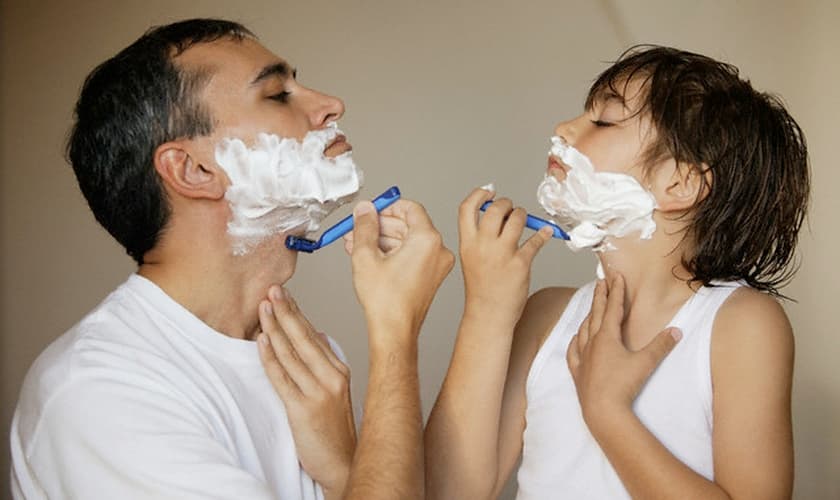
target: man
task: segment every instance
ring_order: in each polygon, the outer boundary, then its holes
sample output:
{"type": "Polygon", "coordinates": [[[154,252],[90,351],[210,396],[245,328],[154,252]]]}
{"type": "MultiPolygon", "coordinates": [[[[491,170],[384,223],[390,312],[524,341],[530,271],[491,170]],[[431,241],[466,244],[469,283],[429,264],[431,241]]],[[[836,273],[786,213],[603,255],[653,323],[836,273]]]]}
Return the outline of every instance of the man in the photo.
{"type": "MultiPolygon", "coordinates": [[[[421,426],[417,380],[416,337],[431,300],[454,260],[419,204],[400,201],[383,215],[399,228],[397,240],[379,249],[379,219],[368,201],[355,208],[356,232],[352,246],[353,281],[369,327],[371,370],[360,441],[357,447],[346,368],[325,337],[316,333],[282,285],[295,272],[296,254],[282,246],[287,234],[301,234],[306,224],[250,242],[244,252],[232,251],[232,171],[221,166],[219,144],[232,137],[250,145],[261,133],[300,141],[343,116],[343,102],[296,83],[291,66],[262,46],[243,26],[226,21],[198,19],[155,28],[94,71],[86,81],[79,100],[68,150],[77,179],[96,218],[139,264],[138,272],[40,356],[25,379],[12,428],[12,485],[15,498],[378,498],[419,498],[423,496],[421,426]]],[[[318,154],[331,159],[344,155],[351,146],[337,135],[318,154]]]]}

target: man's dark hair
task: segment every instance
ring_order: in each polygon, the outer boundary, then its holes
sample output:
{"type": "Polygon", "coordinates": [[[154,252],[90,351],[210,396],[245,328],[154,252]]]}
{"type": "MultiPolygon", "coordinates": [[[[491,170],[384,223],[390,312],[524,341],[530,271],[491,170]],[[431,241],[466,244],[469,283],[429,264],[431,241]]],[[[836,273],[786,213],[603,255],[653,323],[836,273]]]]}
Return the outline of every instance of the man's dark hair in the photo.
{"type": "Polygon", "coordinates": [[[805,136],[778,97],[756,91],[747,80],[741,79],[737,67],[704,56],[671,48],[644,45],[633,47],[620,56],[619,60],[599,76],[592,86],[586,104],[588,110],[604,92],[624,96],[630,81],[641,81],[641,105],[636,112],[650,116],[655,130],[655,137],[645,153],[645,164],[649,166],[670,157],[695,169],[706,180],[705,164],[712,180],[706,183],[707,195],[692,210],[687,234],[697,243],[694,253],[685,257],[684,264],[692,275],[692,281],[709,286],[716,280],[742,281],[757,289],[779,296],[778,289],[787,283],[796,271],[796,265],[792,265],[799,232],[807,210],[810,188],[810,177],[805,136]]]}
{"type": "Polygon", "coordinates": [[[195,44],[210,42],[224,38],[239,40],[254,35],[239,23],[213,19],[192,19],[152,28],[132,44],[93,70],[86,79],[75,108],[75,121],[67,145],[67,155],[82,191],[96,219],[125,249],[138,264],[143,264],[143,255],[157,244],[168,222],[170,206],[158,175],[153,165],[153,153],[159,145],[172,140],[207,135],[213,131],[213,118],[198,95],[210,76],[207,70],[179,68],[172,60],[195,44]]]}

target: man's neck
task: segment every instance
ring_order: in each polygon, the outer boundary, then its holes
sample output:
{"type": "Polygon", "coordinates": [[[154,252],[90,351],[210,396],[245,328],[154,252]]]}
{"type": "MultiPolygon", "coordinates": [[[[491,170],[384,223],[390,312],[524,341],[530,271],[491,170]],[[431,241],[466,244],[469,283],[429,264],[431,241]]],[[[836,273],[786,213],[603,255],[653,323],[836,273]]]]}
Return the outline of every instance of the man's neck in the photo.
{"type": "Polygon", "coordinates": [[[284,284],[294,272],[296,255],[283,249],[279,251],[272,241],[263,244],[246,255],[235,256],[226,241],[206,248],[193,245],[189,251],[178,251],[173,248],[164,248],[149,254],[137,273],[152,281],[173,299],[213,329],[234,338],[253,339],[259,327],[258,316],[258,304],[267,297],[268,288],[274,284],[284,284]]]}

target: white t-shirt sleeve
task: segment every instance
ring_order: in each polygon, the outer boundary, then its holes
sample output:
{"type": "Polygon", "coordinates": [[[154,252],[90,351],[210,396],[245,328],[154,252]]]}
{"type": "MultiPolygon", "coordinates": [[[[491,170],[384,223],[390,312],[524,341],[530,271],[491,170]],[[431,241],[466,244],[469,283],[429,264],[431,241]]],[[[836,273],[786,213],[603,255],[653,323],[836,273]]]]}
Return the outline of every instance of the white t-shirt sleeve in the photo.
{"type": "Polygon", "coordinates": [[[149,498],[196,499],[229,498],[270,499],[275,498],[264,480],[246,471],[223,443],[225,436],[215,436],[207,418],[184,397],[138,379],[129,382],[106,375],[75,380],[58,391],[45,406],[29,447],[25,451],[30,467],[37,468],[32,476],[40,479],[38,486],[48,498],[116,499],[149,498]]]}

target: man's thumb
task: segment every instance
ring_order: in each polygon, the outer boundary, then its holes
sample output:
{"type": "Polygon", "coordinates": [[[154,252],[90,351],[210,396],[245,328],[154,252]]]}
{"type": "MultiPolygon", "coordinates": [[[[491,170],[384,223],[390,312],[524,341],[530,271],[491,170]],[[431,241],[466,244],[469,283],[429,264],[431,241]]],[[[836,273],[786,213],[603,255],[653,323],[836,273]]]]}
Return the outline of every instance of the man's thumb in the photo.
{"type": "Polygon", "coordinates": [[[647,356],[646,357],[650,364],[649,368],[651,373],[671,351],[682,337],[682,333],[679,328],[671,327],[664,330],[657,335],[643,350],[647,356]]]}
{"type": "Polygon", "coordinates": [[[369,201],[362,201],[356,205],[353,212],[354,220],[354,232],[353,241],[354,253],[359,249],[365,249],[372,250],[377,248],[379,236],[379,223],[376,211],[374,205],[369,201]]]}

